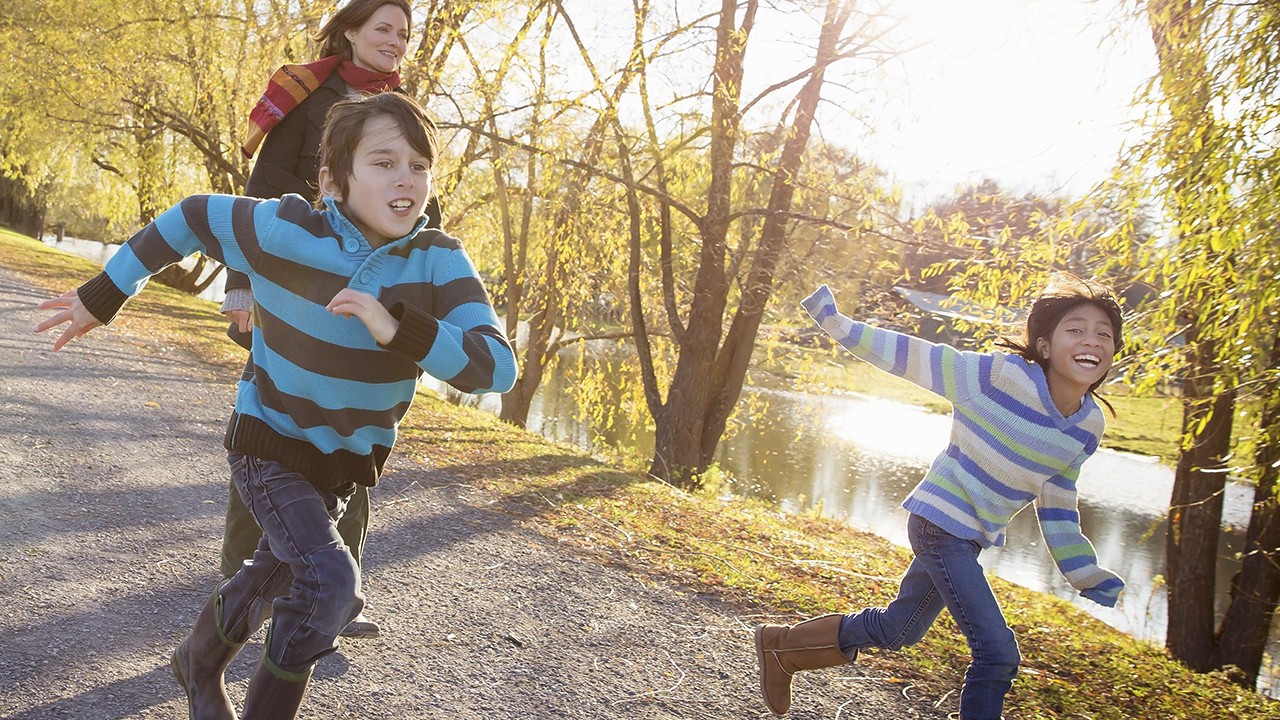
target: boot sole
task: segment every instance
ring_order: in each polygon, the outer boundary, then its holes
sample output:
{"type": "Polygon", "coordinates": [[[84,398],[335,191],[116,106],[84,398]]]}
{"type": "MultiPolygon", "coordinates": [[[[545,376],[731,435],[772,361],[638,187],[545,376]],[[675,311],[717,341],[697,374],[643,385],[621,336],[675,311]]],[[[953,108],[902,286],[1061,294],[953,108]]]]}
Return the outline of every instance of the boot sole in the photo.
{"type": "Polygon", "coordinates": [[[785,715],[787,711],[786,709],[780,711],[772,706],[769,700],[766,690],[765,676],[766,660],[766,654],[763,645],[763,637],[764,625],[756,627],[754,634],[754,641],[758,663],[758,680],[760,695],[765,705],[774,715],[779,716],[785,715]]]}

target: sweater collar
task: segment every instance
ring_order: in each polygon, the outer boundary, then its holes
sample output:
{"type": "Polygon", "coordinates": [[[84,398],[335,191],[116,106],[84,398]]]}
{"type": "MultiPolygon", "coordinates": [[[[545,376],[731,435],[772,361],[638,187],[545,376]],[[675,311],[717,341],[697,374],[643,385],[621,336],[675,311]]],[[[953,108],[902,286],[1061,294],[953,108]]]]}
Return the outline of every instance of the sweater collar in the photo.
{"type": "MultiPolygon", "coordinates": [[[[361,249],[367,253],[375,250],[359,229],[340,208],[336,199],[326,195],[322,200],[326,209],[326,213],[331,225],[337,229],[344,240],[343,245],[344,249],[351,253],[361,249]],[[354,239],[358,244],[356,248],[349,247],[345,239],[354,239]]],[[[428,218],[425,214],[419,217],[412,230],[407,234],[388,243],[382,247],[390,247],[403,244],[409,239],[414,237],[422,231],[428,222],[428,218]]]]}

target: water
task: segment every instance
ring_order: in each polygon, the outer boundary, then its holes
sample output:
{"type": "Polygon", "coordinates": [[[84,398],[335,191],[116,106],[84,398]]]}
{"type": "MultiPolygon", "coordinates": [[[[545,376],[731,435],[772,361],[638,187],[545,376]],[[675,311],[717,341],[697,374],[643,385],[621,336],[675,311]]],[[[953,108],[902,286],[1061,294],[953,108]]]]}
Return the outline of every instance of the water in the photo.
{"type": "MultiPolygon", "coordinates": [[[[799,512],[819,508],[826,515],[906,546],[906,513],[899,506],[948,439],[951,419],[907,404],[853,395],[819,395],[747,386],[741,401],[763,420],[740,422],[720,445],[716,461],[732,478],[732,490],[738,494],[769,499],[786,511],[799,512]]],[[[1079,482],[1081,522],[1103,565],[1126,579],[1127,587],[1117,608],[1104,608],[1080,597],[1060,574],[1044,546],[1032,509],[1024,510],[1010,523],[1007,546],[984,551],[980,561],[989,571],[1009,581],[1062,598],[1112,626],[1143,639],[1163,644],[1167,618],[1166,588],[1155,579],[1164,573],[1165,514],[1173,483],[1173,470],[1154,459],[1102,448],[1084,465],[1079,482]]],[[[617,386],[604,386],[605,405],[618,409],[607,428],[592,428],[578,418],[581,414],[562,374],[550,372],[534,398],[527,427],[550,438],[589,450],[602,445],[629,447],[645,459],[653,453],[653,437],[623,415],[624,400],[617,386]]],[[[1224,499],[1224,526],[1217,569],[1217,587],[1224,590],[1239,564],[1232,558],[1241,549],[1252,503],[1252,488],[1232,483],[1224,499]]],[[[119,247],[68,238],[58,244],[46,237],[46,243],[104,264],[119,247]]],[[[1272,667],[1259,679],[1259,689],[1273,696],[1280,694],[1280,668],[1272,667]]],[[[220,276],[200,297],[221,301],[223,280],[220,276]]],[[[485,395],[479,406],[497,412],[499,398],[485,395]]],[[[1271,658],[1280,657],[1280,644],[1273,640],[1268,652],[1271,658]]],[[[608,349],[597,346],[592,351],[608,364],[608,349]]],[[[429,380],[428,385],[442,391],[444,384],[429,380]]]]}

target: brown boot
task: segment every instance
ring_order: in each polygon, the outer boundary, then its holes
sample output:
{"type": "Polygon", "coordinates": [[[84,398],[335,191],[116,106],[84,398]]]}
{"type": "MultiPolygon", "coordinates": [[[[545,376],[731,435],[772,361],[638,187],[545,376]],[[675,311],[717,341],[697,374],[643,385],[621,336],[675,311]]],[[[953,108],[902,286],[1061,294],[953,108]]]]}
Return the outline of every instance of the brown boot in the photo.
{"type": "Polygon", "coordinates": [[[851,662],[839,649],[839,631],[843,614],[830,614],[807,620],[794,626],[762,625],[756,629],[755,642],[759,666],[760,689],[766,705],[776,715],[784,715],[790,709],[792,675],[799,670],[810,670],[840,665],[851,662]]]}
{"type": "Polygon", "coordinates": [[[216,589],[199,615],[189,635],[172,654],[171,667],[178,682],[187,696],[189,720],[236,720],[235,709],[227,695],[224,677],[225,670],[243,645],[231,643],[223,635],[221,627],[221,595],[216,589]]]}
{"type": "Polygon", "coordinates": [[[243,720],[295,720],[312,673],[311,669],[299,674],[286,673],[289,677],[282,677],[269,667],[267,658],[264,656],[251,678],[246,695],[243,720]]]}

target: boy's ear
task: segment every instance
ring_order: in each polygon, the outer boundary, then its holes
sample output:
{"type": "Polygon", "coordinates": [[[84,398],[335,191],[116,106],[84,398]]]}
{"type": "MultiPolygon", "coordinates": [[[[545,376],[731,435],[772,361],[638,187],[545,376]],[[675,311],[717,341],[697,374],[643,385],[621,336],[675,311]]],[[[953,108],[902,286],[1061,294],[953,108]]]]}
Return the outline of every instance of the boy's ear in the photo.
{"type": "Polygon", "coordinates": [[[320,168],[318,176],[318,184],[322,195],[326,197],[332,197],[338,201],[342,200],[339,185],[335,182],[332,174],[327,165],[320,168]]]}

